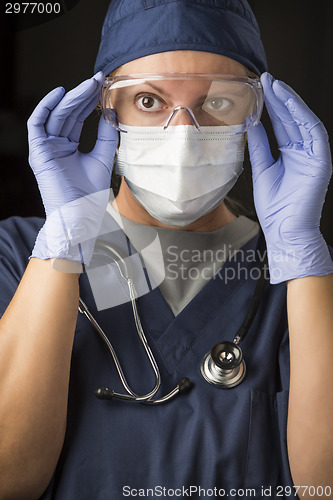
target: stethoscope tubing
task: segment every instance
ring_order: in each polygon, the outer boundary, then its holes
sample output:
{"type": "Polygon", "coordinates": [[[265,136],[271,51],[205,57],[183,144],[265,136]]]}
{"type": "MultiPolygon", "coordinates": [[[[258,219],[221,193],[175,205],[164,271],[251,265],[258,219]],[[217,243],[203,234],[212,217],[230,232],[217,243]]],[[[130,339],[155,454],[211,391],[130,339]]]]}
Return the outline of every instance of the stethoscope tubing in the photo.
{"type": "MultiPolygon", "coordinates": [[[[140,396],[131,389],[116,353],[109,339],[89,310],[86,304],[79,297],[79,312],[86,316],[107,346],[114,362],[121,383],[126,393],[120,393],[106,387],[100,387],[96,389],[95,394],[99,399],[116,399],[147,404],[160,404],[168,401],[177,395],[187,391],[192,387],[191,381],[186,377],[182,378],[172,390],[161,398],[153,399],[161,385],[161,378],[159,368],[147,340],[141,323],[136,304],[136,293],[133,281],[129,276],[126,264],[121,255],[107,242],[103,241],[102,246],[100,241],[96,243],[96,249],[105,249],[109,252],[109,256],[116,265],[121,276],[127,283],[137,333],[146,353],[148,359],[154,373],[155,383],[151,391],[140,396]],[[112,253],[116,256],[122,264],[125,270],[124,274],[117,260],[113,258],[112,253]]],[[[264,287],[266,283],[264,269],[267,263],[267,254],[261,264],[260,273],[250,305],[244,320],[237,332],[232,343],[228,342],[219,345],[235,345],[240,355],[240,366],[235,371],[235,377],[232,376],[232,370],[218,368],[219,361],[214,362],[213,350],[205,355],[201,368],[201,372],[205,380],[214,385],[225,388],[231,388],[236,386],[244,379],[246,371],[245,364],[239,344],[246,336],[258,310],[264,287]]],[[[257,252],[265,248],[265,240],[262,232],[258,235],[257,252]]]]}

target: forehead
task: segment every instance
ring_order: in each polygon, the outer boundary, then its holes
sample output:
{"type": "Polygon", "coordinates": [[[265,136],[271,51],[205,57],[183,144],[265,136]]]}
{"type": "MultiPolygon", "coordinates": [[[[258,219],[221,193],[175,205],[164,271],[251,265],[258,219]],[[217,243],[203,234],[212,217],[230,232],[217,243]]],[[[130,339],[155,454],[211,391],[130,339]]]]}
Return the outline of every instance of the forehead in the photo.
{"type": "Polygon", "coordinates": [[[134,73],[165,73],[172,72],[199,73],[205,73],[226,74],[238,76],[248,76],[249,72],[243,65],[236,61],[222,55],[205,52],[180,50],[176,51],[164,52],[143,57],[129,62],[117,69],[113,74],[120,75],[124,75],[134,73]]]}

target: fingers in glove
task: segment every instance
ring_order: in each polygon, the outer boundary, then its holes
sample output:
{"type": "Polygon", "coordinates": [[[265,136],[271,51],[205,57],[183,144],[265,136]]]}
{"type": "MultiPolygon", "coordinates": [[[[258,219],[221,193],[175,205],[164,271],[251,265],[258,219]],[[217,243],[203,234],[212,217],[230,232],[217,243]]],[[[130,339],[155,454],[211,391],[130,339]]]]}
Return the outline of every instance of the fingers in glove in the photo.
{"type": "Polygon", "coordinates": [[[265,100],[265,105],[269,115],[274,131],[278,145],[288,143],[289,138],[281,120],[280,116],[275,113],[274,109],[271,104],[275,97],[272,87],[272,83],[273,79],[271,75],[267,73],[262,75],[261,79],[263,87],[265,100]]]}
{"type": "Polygon", "coordinates": [[[101,116],[99,121],[98,136],[95,146],[90,155],[99,160],[105,165],[111,173],[115,152],[117,148],[119,140],[119,133],[112,125],[105,123],[103,116],[101,116]]]}
{"type": "Polygon", "coordinates": [[[105,77],[103,72],[98,72],[93,78],[98,82],[97,92],[93,96],[89,102],[84,102],[77,109],[66,121],[60,133],[61,137],[62,136],[68,137],[69,140],[75,142],[79,142],[80,137],[84,122],[86,119],[93,111],[96,107],[99,101],[100,97],[100,89],[104,81],[105,77]]]}
{"type": "Polygon", "coordinates": [[[324,126],[317,116],[313,113],[299,96],[287,85],[283,82],[277,80],[274,84],[274,91],[277,97],[282,101],[283,101],[293,119],[299,128],[304,141],[304,142],[321,141],[328,143],[328,135],[324,126]]]}
{"type": "Polygon", "coordinates": [[[269,143],[266,132],[262,124],[260,123],[256,126],[250,127],[247,132],[248,146],[253,174],[253,180],[255,181],[258,176],[265,170],[272,166],[276,162],[272,156],[269,143]]]}
{"type": "Polygon", "coordinates": [[[73,142],[79,142],[80,137],[84,123],[86,119],[93,111],[96,107],[98,103],[100,96],[99,91],[88,103],[84,102],[81,106],[66,119],[62,128],[58,136],[64,137],[68,137],[69,140],[73,142]]]}
{"type": "Polygon", "coordinates": [[[28,129],[28,133],[29,141],[33,140],[39,137],[46,137],[45,124],[49,116],[52,111],[58,104],[64,96],[65,90],[63,87],[58,87],[47,94],[40,102],[36,107],[29,119],[27,123],[28,129]]]}
{"type": "Polygon", "coordinates": [[[266,106],[270,117],[279,148],[293,144],[302,142],[303,138],[298,126],[295,122],[284,102],[276,95],[275,90],[277,81],[268,73],[264,73],[261,78],[264,92],[266,106]]]}
{"type": "Polygon", "coordinates": [[[77,117],[87,106],[99,93],[101,85],[101,82],[94,77],[81,83],[79,86],[65,94],[63,98],[50,114],[45,127],[46,132],[48,135],[59,136],[63,128],[72,130],[77,117]],[[68,120],[68,126],[65,125],[66,120],[68,120]]]}

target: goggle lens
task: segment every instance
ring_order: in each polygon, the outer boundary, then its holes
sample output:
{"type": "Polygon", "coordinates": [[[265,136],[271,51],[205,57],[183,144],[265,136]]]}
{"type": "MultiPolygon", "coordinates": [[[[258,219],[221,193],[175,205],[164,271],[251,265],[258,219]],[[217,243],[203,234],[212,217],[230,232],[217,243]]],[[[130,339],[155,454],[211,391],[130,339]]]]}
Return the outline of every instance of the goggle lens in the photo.
{"type": "Polygon", "coordinates": [[[242,125],[249,126],[255,124],[259,121],[262,109],[262,92],[259,80],[243,77],[236,77],[217,75],[212,78],[207,75],[165,75],[140,75],[122,76],[106,79],[102,91],[101,101],[103,114],[106,121],[118,128],[118,123],[134,126],[151,127],[156,127],[168,125],[187,124],[193,115],[199,126],[217,126],[242,125]],[[173,113],[176,108],[178,113],[173,113]]]}

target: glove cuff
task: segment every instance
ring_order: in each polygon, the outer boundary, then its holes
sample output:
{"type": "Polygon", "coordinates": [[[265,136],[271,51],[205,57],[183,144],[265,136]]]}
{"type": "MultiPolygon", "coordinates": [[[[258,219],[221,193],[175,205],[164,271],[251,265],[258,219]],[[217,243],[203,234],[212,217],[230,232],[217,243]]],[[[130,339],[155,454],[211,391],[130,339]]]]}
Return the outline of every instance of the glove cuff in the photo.
{"type": "Polygon", "coordinates": [[[76,226],[75,230],[77,231],[76,237],[71,239],[61,224],[56,224],[47,219],[37,236],[31,256],[44,260],[53,258],[56,259],[63,259],[80,263],[84,266],[88,266],[92,257],[95,241],[94,239],[83,241],[76,243],[80,239],[78,236],[79,232],[85,234],[83,229],[76,226]]]}
{"type": "Polygon", "coordinates": [[[333,273],[333,261],[326,243],[321,234],[315,241],[308,245],[295,245],[285,249],[281,249],[267,245],[267,249],[271,284],[276,284],[293,279],[311,276],[321,276],[333,273]]]}
{"type": "Polygon", "coordinates": [[[93,252],[96,239],[99,234],[109,195],[109,190],[105,190],[74,201],[63,206],[62,208],[51,213],[47,218],[37,237],[31,257],[35,257],[43,260],[52,258],[78,262],[84,266],[88,266],[92,257],[93,252]]]}

